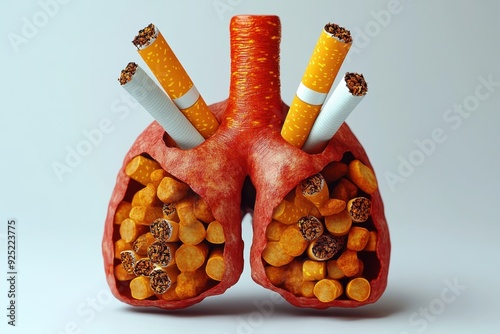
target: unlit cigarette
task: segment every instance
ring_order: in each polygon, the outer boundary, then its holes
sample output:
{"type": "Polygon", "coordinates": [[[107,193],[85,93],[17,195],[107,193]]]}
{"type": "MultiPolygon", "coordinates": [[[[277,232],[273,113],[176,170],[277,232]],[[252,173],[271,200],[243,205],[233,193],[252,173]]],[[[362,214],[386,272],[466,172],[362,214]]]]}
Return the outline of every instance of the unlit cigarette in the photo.
{"type": "Polygon", "coordinates": [[[181,272],[185,272],[194,271],[199,268],[204,264],[208,254],[208,246],[204,242],[199,244],[195,245],[182,244],[178,249],[175,255],[176,259],[177,266],[181,272]]]}
{"type": "Polygon", "coordinates": [[[334,300],[340,296],[343,292],[343,288],[340,282],[336,280],[328,278],[326,278],[317,282],[314,287],[314,295],[322,302],[330,302],[334,300]]]}
{"type": "Polygon", "coordinates": [[[155,238],[152,233],[149,232],[139,236],[134,242],[132,246],[134,251],[138,254],[143,256],[147,255],[147,250],[150,245],[156,241],[155,238]]]}
{"type": "Polygon", "coordinates": [[[325,278],[326,274],[326,262],[322,261],[305,260],[303,264],[303,277],[304,281],[318,281],[325,278]]]}
{"type": "Polygon", "coordinates": [[[302,148],[323,104],[352,43],[352,39],[349,31],[335,24],[330,23],[325,26],[321,34],[293,100],[282,128],[281,134],[284,139],[296,147],[302,148]]]}
{"type": "Polygon", "coordinates": [[[223,253],[222,249],[217,248],[211,253],[207,261],[205,270],[208,276],[212,279],[217,281],[221,281],[223,277],[225,269],[225,262],[223,257],[223,253]]]}
{"type": "Polygon", "coordinates": [[[302,149],[309,153],[319,153],[338,130],[348,116],[361,101],[367,93],[367,85],[362,74],[352,73],[347,73],[322,108],[317,118],[302,149]]]}
{"type": "Polygon", "coordinates": [[[182,113],[179,109],[141,68],[136,63],[129,63],[126,69],[123,70],[119,80],[123,88],[144,107],[172,138],[181,149],[188,149],[193,148],[201,144],[204,140],[203,136],[198,131],[182,113]]]}
{"type": "Polygon", "coordinates": [[[161,169],[161,165],[157,162],[140,155],[133,158],[126,166],[125,171],[126,175],[133,179],[133,180],[137,181],[145,186],[150,182],[150,175],[153,171],[157,169],[161,169]]]}
{"type": "Polygon", "coordinates": [[[182,65],[168,44],[159,30],[152,24],[139,31],[133,42],[142,58],[148,65],[162,86],[165,91],[190,122],[204,138],[208,138],[215,132],[219,125],[217,120],[200,95],[198,91],[182,65]]]}
{"type": "Polygon", "coordinates": [[[346,295],[351,299],[361,302],[365,301],[370,296],[371,290],[371,286],[368,280],[364,278],[355,278],[348,282],[346,289],[346,295]]]}
{"type": "Polygon", "coordinates": [[[130,288],[131,294],[134,299],[143,300],[148,298],[154,295],[154,292],[150,286],[150,280],[148,276],[139,276],[135,278],[130,282],[130,288]]]}

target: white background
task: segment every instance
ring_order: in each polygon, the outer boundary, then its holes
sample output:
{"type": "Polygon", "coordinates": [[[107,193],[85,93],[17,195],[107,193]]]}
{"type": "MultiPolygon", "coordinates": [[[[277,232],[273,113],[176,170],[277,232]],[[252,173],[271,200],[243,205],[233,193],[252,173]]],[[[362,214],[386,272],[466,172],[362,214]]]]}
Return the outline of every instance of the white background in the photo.
{"type": "MultiPolygon", "coordinates": [[[[495,333],[499,326],[498,262],[500,229],[496,210],[500,204],[499,151],[500,56],[498,19],[499,1],[426,1],[422,0],[330,1],[222,0],[194,1],[66,1],[51,9],[51,16],[43,13],[43,3],[55,3],[49,0],[29,1],[2,0],[0,6],[1,81],[0,148],[0,259],[0,331],[12,333],[134,333],[142,332],[267,333],[285,330],[290,333],[339,332],[347,330],[351,333],[495,333]],[[140,107],[129,107],[122,99],[124,92],[116,80],[120,70],[130,61],[142,62],[130,41],[139,29],[152,22],[160,28],[208,104],[227,98],[229,78],[229,17],[238,14],[279,14],[282,23],[281,72],[283,100],[290,102],[324,23],[334,22],[351,29],[356,41],[342,70],[363,72],[369,84],[369,94],[347,120],[365,147],[378,176],[393,244],[388,290],[376,304],[352,310],[336,309],[321,311],[293,308],[253,282],[247,265],[239,282],[223,295],[209,298],[198,305],[175,313],[132,308],[112,298],[105,282],[100,245],[107,205],[123,157],[139,133],[153,120],[140,107]],[[18,221],[17,327],[7,326],[6,223],[11,217],[18,221]],[[55,162],[65,163],[67,152],[85,140],[85,132],[96,128],[106,118],[112,121],[112,129],[73,169],[58,178],[52,167],[55,162]],[[434,131],[441,131],[440,142],[427,146],[427,152],[419,153],[418,142],[428,142],[434,131]],[[38,31],[25,31],[22,26],[38,21],[38,31]],[[412,161],[411,169],[403,169],[402,160],[412,161]],[[262,312],[259,302],[273,306],[262,312]],[[400,175],[390,183],[386,175],[400,175]],[[488,87],[481,83],[482,79],[494,83],[488,87]],[[16,34],[24,43],[12,42],[16,34]],[[464,110],[463,117],[452,108],[464,110]],[[448,284],[459,285],[453,291],[448,284]]],[[[251,236],[251,225],[246,219],[244,230],[247,254],[251,236]]]]}

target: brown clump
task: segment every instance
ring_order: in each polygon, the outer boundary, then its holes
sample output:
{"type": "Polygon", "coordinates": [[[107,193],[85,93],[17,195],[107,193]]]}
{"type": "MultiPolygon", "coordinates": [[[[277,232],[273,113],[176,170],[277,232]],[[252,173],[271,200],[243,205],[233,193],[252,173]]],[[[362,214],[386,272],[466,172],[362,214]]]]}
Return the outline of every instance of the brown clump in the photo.
{"type": "Polygon", "coordinates": [[[121,74],[117,81],[119,81],[121,85],[125,85],[126,83],[130,82],[137,69],[138,65],[136,63],[132,62],[130,62],[126,67],[126,68],[121,71],[121,74]]]}
{"type": "Polygon", "coordinates": [[[157,36],[157,32],[155,27],[152,23],[145,27],[146,28],[140,30],[138,34],[134,39],[132,42],[135,46],[139,49],[150,44],[152,39],[153,39],[157,36]]]}
{"type": "Polygon", "coordinates": [[[347,86],[351,94],[357,96],[361,96],[365,95],[368,91],[367,84],[362,74],[355,73],[351,73],[347,72],[344,78],[347,86]]]}
{"type": "Polygon", "coordinates": [[[352,38],[349,30],[346,29],[336,24],[332,23],[329,23],[325,25],[325,31],[331,34],[340,40],[345,43],[350,43],[352,42],[352,38]]]}

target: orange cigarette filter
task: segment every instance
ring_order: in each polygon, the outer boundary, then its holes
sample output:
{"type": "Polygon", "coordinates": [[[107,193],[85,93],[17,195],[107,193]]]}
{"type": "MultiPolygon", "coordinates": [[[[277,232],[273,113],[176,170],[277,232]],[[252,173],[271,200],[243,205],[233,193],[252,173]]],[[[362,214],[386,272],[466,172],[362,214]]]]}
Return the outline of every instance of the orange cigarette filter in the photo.
{"type": "Polygon", "coordinates": [[[352,39],[349,31],[335,24],[329,23],[324,28],[318,40],[315,48],[293,100],[282,128],[281,134],[283,138],[291,144],[298,148],[302,148],[328,94],[342,64],[352,43],[352,39]]]}
{"type": "Polygon", "coordinates": [[[149,26],[139,31],[133,42],[142,58],[147,64],[165,91],[180,110],[206,140],[210,136],[217,130],[219,123],[197,90],[195,86],[182,65],[168,44],[159,30],[152,23],[149,26]]]}

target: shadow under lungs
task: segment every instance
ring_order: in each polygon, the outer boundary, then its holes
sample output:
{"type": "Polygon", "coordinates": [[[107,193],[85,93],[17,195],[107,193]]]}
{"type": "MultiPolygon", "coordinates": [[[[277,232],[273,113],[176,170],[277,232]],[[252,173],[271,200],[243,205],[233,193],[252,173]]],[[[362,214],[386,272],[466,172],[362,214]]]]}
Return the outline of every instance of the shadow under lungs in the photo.
{"type": "MultiPolygon", "coordinates": [[[[406,300],[404,296],[400,296],[395,292],[390,293],[388,290],[377,302],[373,304],[351,309],[343,308],[330,308],[322,310],[295,307],[284,300],[273,297],[274,301],[280,300],[277,302],[273,302],[272,310],[267,309],[267,313],[271,313],[275,316],[316,317],[325,317],[340,320],[374,319],[388,317],[395,314],[403,312],[408,312],[412,305],[406,300]]],[[[265,301],[269,304],[270,298],[269,294],[264,293],[257,295],[240,295],[216,296],[210,297],[197,304],[184,309],[174,310],[164,310],[159,308],[133,307],[126,307],[126,311],[136,313],[143,313],[151,315],[159,315],[164,316],[169,315],[175,317],[200,317],[209,316],[248,315],[254,312],[260,312],[259,305],[265,301]]]]}
{"type": "Polygon", "coordinates": [[[180,317],[192,317],[215,316],[219,315],[223,316],[228,315],[241,315],[248,314],[255,311],[257,309],[254,303],[252,302],[259,299],[254,296],[219,296],[221,295],[209,297],[198,304],[183,309],[173,310],[166,310],[154,307],[149,308],[145,307],[133,307],[127,306],[126,311],[137,313],[156,314],[164,316],[168,315],[180,317]]]}

